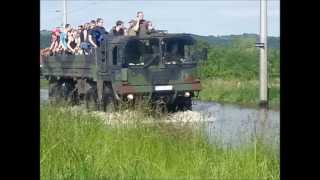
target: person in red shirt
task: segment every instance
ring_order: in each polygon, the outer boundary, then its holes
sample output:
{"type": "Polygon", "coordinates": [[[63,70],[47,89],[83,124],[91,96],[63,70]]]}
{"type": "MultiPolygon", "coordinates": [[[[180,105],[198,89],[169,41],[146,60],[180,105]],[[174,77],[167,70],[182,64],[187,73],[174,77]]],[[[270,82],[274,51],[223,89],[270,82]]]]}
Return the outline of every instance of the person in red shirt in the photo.
{"type": "Polygon", "coordinates": [[[50,50],[53,54],[54,53],[58,52],[58,50],[60,39],[60,29],[56,28],[52,30],[51,37],[51,41],[50,50]]]}

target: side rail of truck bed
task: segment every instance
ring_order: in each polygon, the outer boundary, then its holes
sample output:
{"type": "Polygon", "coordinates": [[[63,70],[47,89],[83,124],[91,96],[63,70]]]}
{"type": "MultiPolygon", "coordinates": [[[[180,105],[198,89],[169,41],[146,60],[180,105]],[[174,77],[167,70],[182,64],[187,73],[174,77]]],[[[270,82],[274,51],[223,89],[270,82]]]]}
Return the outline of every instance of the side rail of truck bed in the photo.
{"type": "Polygon", "coordinates": [[[58,55],[54,56],[49,56],[43,57],[42,75],[45,76],[61,76],[80,77],[84,77],[93,78],[96,76],[97,72],[97,68],[96,61],[94,56],[76,55],[68,55],[70,56],[62,55],[58,55]]]}

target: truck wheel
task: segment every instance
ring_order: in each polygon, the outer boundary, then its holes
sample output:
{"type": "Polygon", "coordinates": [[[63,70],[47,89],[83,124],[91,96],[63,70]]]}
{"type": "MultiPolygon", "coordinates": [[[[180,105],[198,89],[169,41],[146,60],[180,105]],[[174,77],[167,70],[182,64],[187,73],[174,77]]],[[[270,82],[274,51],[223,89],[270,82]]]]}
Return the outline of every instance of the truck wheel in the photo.
{"type": "Polygon", "coordinates": [[[50,83],[49,86],[49,98],[50,102],[54,104],[58,104],[62,102],[63,98],[63,90],[61,85],[57,82],[53,83],[50,83]]]}
{"type": "Polygon", "coordinates": [[[166,103],[162,102],[155,102],[154,106],[154,110],[156,115],[160,116],[164,114],[167,114],[168,112],[168,108],[166,103]]]}
{"type": "Polygon", "coordinates": [[[85,95],[84,100],[85,98],[86,108],[90,111],[94,111],[98,109],[98,104],[97,100],[98,98],[97,93],[95,88],[90,88],[85,95]]]}
{"type": "Polygon", "coordinates": [[[106,108],[106,112],[112,112],[116,110],[116,106],[117,106],[116,102],[113,96],[111,95],[109,95],[105,97],[105,101],[106,105],[105,104],[106,108]]]}
{"type": "Polygon", "coordinates": [[[177,99],[175,103],[177,104],[177,110],[182,111],[192,110],[192,101],[190,97],[186,98],[187,97],[181,97],[177,99]]]}
{"type": "Polygon", "coordinates": [[[74,90],[73,92],[73,89],[65,89],[66,93],[65,91],[65,97],[64,97],[67,104],[70,105],[74,105],[78,104],[79,100],[78,99],[77,94],[74,90]]]}
{"type": "Polygon", "coordinates": [[[110,86],[106,85],[104,88],[102,104],[102,110],[106,112],[111,112],[116,110],[116,101],[113,94],[112,88],[110,86]]]}
{"type": "Polygon", "coordinates": [[[168,104],[167,106],[168,112],[173,112],[171,113],[177,112],[178,108],[177,104],[175,103],[171,103],[173,104],[168,104]]]}
{"type": "Polygon", "coordinates": [[[192,108],[192,102],[191,98],[184,98],[183,107],[183,111],[185,111],[190,110],[191,112],[192,108]]]}

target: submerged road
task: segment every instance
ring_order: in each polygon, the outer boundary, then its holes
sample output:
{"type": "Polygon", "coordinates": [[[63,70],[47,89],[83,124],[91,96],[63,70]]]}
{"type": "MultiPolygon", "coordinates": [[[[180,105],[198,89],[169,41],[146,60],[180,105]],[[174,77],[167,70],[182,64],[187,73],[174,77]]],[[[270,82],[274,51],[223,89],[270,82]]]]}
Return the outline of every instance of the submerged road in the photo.
{"type": "MultiPolygon", "coordinates": [[[[207,121],[203,121],[205,130],[206,131],[210,141],[215,142],[221,143],[226,146],[237,146],[252,141],[252,137],[261,137],[264,141],[278,149],[280,140],[280,113],[279,111],[248,108],[243,107],[234,105],[226,105],[218,103],[212,102],[194,101],[193,111],[198,112],[207,121]]],[[[40,101],[48,101],[48,89],[40,89],[40,101]]]]}

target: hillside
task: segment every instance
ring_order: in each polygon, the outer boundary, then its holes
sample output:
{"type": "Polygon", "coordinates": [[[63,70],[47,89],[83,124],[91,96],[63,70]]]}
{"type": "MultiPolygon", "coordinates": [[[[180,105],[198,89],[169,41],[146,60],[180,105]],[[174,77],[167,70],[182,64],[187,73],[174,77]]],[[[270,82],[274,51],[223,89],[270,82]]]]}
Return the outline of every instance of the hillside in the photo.
{"type": "Polygon", "coordinates": [[[42,30],[41,32],[40,30],[40,48],[45,48],[50,46],[50,34],[51,32],[46,30],[42,30]]]}
{"type": "MultiPolygon", "coordinates": [[[[234,39],[241,38],[256,38],[258,41],[258,35],[254,34],[247,34],[245,33],[241,35],[234,35],[214,36],[201,36],[193,34],[194,37],[199,40],[206,42],[212,46],[225,47],[231,47],[234,39]]],[[[40,48],[50,47],[50,31],[45,30],[41,30],[43,31],[40,31],[40,48]]],[[[279,49],[280,47],[280,38],[278,37],[268,37],[268,47],[270,48],[274,48],[279,49]]]]}
{"type": "MultiPolygon", "coordinates": [[[[245,33],[241,35],[233,35],[215,36],[201,36],[193,34],[194,37],[199,40],[206,42],[211,45],[213,46],[226,47],[231,47],[234,40],[238,38],[255,38],[258,43],[259,37],[257,34],[247,34],[245,33]]],[[[268,47],[270,48],[274,48],[279,49],[280,47],[280,39],[279,37],[275,37],[269,36],[268,39],[268,47]]]]}

